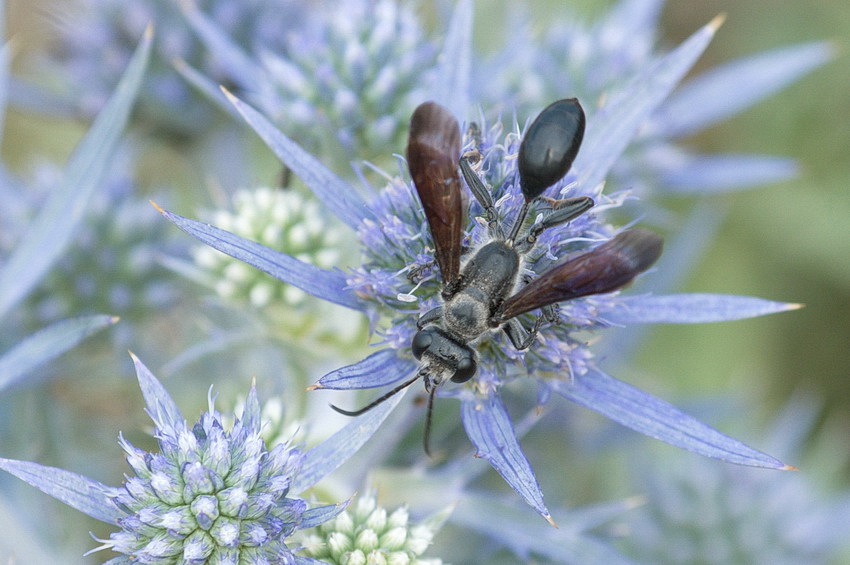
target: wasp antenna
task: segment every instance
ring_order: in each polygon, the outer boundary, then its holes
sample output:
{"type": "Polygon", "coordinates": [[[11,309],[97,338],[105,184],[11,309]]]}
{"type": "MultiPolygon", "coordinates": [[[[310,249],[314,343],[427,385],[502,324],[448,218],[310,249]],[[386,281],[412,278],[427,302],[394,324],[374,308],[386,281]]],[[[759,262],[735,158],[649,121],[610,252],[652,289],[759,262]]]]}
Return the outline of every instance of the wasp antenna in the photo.
{"type": "Polygon", "coordinates": [[[432,457],[430,449],[430,441],[432,417],[433,405],[434,398],[437,386],[435,386],[430,389],[429,394],[426,416],[423,440],[424,451],[428,457],[432,457]]]}
{"type": "Polygon", "coordinates": [[[348,411],[338,407],[333,404],[329,404],[332,409],[341,414],[348,416],[358,416],[372,409],[390,398],[419,379],[419,375],[418,374],[411,379],[394,388],[361,409],[353,411],[348,411]]]}

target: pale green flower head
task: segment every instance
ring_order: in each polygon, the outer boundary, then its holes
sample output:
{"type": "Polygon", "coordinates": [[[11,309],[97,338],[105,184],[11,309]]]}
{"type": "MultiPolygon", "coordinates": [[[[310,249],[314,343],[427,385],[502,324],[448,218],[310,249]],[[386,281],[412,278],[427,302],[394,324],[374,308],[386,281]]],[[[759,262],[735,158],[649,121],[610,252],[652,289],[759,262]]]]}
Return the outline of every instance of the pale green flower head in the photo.
{"type": "Polygon", "coordinates": [[[389,512],[378,505],[374,494],[368,494],[359,498],[357,502],[331,520],[312,530],[301,538],[302,551],[306,556],[339,565],[441,565],[443,560],[436,558],[420,558],[449,514],[448,509],[417,523],[410,523],[407,507],[401,507],[389,512]]]}

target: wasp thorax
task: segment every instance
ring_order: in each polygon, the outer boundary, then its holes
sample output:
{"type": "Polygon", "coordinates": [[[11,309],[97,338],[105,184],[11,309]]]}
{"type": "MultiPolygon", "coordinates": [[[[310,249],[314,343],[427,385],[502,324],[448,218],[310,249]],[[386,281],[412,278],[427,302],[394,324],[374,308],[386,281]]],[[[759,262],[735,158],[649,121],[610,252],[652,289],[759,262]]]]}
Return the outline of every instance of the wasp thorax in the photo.
{"type": "Polygon", "coordinates": [[[481,292],[474,292],[478,289],[467,289],[457,295],[445,305],[443,321],[446,329],[453,334],[466,341],[474,340],[489,329],[488,321],[490,316],[487,296],[475,296],[481,292]]]}

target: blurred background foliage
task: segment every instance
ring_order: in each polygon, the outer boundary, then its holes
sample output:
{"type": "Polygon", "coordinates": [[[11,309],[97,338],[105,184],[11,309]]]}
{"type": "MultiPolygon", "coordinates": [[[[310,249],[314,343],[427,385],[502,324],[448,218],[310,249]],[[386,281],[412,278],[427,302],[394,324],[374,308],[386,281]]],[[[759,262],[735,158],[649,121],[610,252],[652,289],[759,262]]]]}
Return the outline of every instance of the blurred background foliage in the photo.
{"type": "MultiPolygon", "coordinates": [[[[795,391],[811,392],[826,403],[822,420],[838,421],[838,429],[850,430],[850,160],[850,58],[850,3],[843,0],[708,0],[701,2],[669,0],[663,10],[661,44],[676,45],[719,13],[727,13],[726,21],[693,72],[704,70],[736,58],[795,43],[824,39],[836,41],[839,55],[833,61],[756,106],[695,136],[689,143],[705,151],[766,153],[794,158],[802,165],[797,179],[742,192],[712,196],[712,202],[728,213],[721,229],[680,291],[743,294],[806,304],[804,309],[770,317],[708,325],[656,327],[623,378],[688,409],[692,400],[714,396],[737,399],[737,408],[746,408],[746,423],[732,413],[741,439],[754,441],[760,434],[740,429],[768,421],[795,391]]],[[[75,445],[61,448],[64,457],[77,452],[74,461],[41,458],[39,462],[65,467],[114,485],[124,468],[116,458],[90,457],[101,446],[114,445],[117,430],[124,430],[132,442],[145,443],[138,430],[147,424],[133,380],[127,346],[137,352],[151,368],[162,366],[180,353],[179,347],[199,340],[205,326],[180,317],[194,306],[185,303],[175,307],[153,325],[162,333],[117,348],[109,337],[99,336],[73,354],[63,369],[74,376],[52,381],[47,395],[65,400],[57,404],[34,397],[43,391],[17,395],[16,413],[29,415],[45,402],[64,410],[41,414],[49,427],[81,426],[75,445]],[[87,372],[92,365],[102,368],[100,373],[87,372]]],[[[192,152],[180,143],[147,139],[134,175],[143,195],[168,190],[172,204],[186,201],[186,209],[209,202],[208,177],[196,167],[192,152]]],[[[33,156],[62,164],[88,125],[78,121],[33,115],[9,109],[5,125],[3,159],[14,171],[30,170],[33,156]]],[[[216,382],[216,387],[242,391],[253,376],[266,383],[274,380],[278,354],[258,346],[251,359],[264,359],[264,364],[232,360],[225,369],[204,362],[187,365],[179,388],[166,384],[190,419],[202,408],[209,375],[234,374],[234,383],[216,382]]],[[[44,49],[51,39],[55,4],[67,0],[11,0],[6,7],[7,36],[13,39],[13,68],[26,58],[20,54],[44,49]]],[[[481,52],[510,41],[511,30],[504,22],[506,0],[476,0],[476,45],[481,52]]],[[[634,494],[621,484],[610,491],[593,472],[594,461],[570,461],[571,472],[586,479],[552,498],[585,502],[634,494]]],[[[528,4],[530,13],[541,26],[567,5],[590,20],[606,8],[603,2],[547,0],[528,4]]],[[[256,150],[247,154],[257,162],[255,184],[273,184],[280,167],[251,132],[244,131],[256,150]]],[[[567,463],[531,443],[528,450],[546,488],[546,468],[562,471],[567,463]]],[[[51,451],[50,445],[41,445],[2,455],[26,458],[51,451]]],[[[850,451],[850,433],[833,434],[835,451],[850,451]]],[[[688,209],[691,200],[670,201],[672,208],[688,209]]],[[[96,534],[105,535],[102,526],[92,526],[96,534]]],[[[366,348],[350,352],[352,361],[366,348]]],[[[850,469],[844,468],[844,483],[850,478],[850,469]]],[[[90,540],[76,539],[79,549],[90,540]]],[[[163,231],[175,229],[162,221],[163,231]]]]}

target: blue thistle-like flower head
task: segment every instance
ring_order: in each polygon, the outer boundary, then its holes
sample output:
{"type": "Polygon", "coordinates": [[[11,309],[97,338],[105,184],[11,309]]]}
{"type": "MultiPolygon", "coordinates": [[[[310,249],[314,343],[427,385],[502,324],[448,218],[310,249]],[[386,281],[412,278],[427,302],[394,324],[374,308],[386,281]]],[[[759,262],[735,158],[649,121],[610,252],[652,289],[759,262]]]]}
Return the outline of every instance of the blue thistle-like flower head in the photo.
{"type": "MultiPolygon", "coordinates": [[[[387,345],[408,356],[417,325],[411,322],[438,305],[443,281],[435,260],[435,244],[413,182],[394,177],[369,205],[372,217],[363,221],[358,230],[364,253],[363,265],[354,269],[348,280],[349,287],[370,305],[373,318],[385,317],[381,332],[387,345]]],[[[474,343],[479,357],[475,388],[484,393],[497,389],[506,379],[532,374],[545,384],[549,374],[561,379],[566,375],[585,373],[586,351],[576,333],[607,324],[594,312],[613,308],[608,301],[616,295],[604,295],[593,299],[566,302],[560,305],[560,323],[546,324],[539,333],[540,343],[526,350],[516,350],[502,331],[485,335],[474,343]]],[[[532,281],[559,261],[610,239],[617,230],[602,220],[601,212],[622,202],[626,194],[601,196],[598,186],[584,192],[576,186],[576,174],[569,173],[547,191],[545,195],[557,198],[588,196],[599,202],[598,206],[561,227],[542,231],[534,249],[522,258],[522,277],[532,281]]],[[[505,132],[501,124],[490,125],[483,123],[467,133],[463,152],[481,155],[473,170],[490,188],[497,215],[509,227],[525,201],[521,190],[517,168],[517,157],[522,136],[519,131],[505,132]]],[[[462,236],[470,259],[491,238],[481,205],[468,197],[467,221],[462,236]]],[[[549,211],[549,206],[540,202],[529,215],[538,220],[549,211]]],[[[521,319],[525,327],[533,325],[534,316],[526,315],[521,319]]],[[[444,394],[471,392],[465,387],[444,394]]]]}
{"type": "MultiPolygon", "coordinates": [[[[195,135],[210,124],[215,117],[212,107],[174,70],[173,60],[180,59],[200,68],[217,81],[224,82],[228,78],[214,58],[209,55],[185,19],[179,2],[162,2],[158,0],[139,0],[129,3],[111,0],[85,0],[68,7],[59,4],[59,24],[53,49],[45,61],[39,62],[58,72],[69,91],[64,93],[71,110],[88,117],[99,111],[113,90],[146,27],[152,23],[156,29],[155,52],[140,98],[140,115],[144,116],[145,128],[153,127],[157,132],[181,136],[195,135]]],[[[197,0],[196,7],[223,28],[244,48],[261,45],[265,48],[283,47],[286,31],[303,18],[301,3],[272,0],[253,0],[237,3],[218,0],[197,0]]],[[[33,104],[33,100],[16,100],[21,105],[33,104]]]]}
{"type": "MultiPolygon", "coordinates": [[[[188,19],[232,84],[276,123],[286,124],[287,130],[302,144],[320,152],[323,157],[346,165],[352,157],[382,159],[402,140],[408,115],[423,97],[434,74],[436,48],[427,37],[416,13],[409,4],[392,0],[352,0],[342,5],[306,11],[298,26],[282,36],[282,45],[254,43],[249,50],[221,22],[217,22],[200,10],[188,9],[186,13],[188,19]]],[[[184,74],[204,91],[217,93],[217,77],[191,69],[184,74]]]]}
{"type": "MultiPolygon", "coordinates": [[[[681,140],[736,114],[778,91],[830,60],[835,49],[826,41],[799,44],[740,58],[694,76],[673,91],[670,97],[647,118],[629,149],[612,168],[610,180],[618,186],[628,186],[643,196],[651,194],[701,194],[754,187],[792,177],[798,169],[792,159],[756,154],[704,154],[684,145],[681,140]]],[[[663,0],[621,0],[596,21],[588,22],[574,13],[544,23],[532,22],[520,4],[507,15],[513,40],[474,68],[477,98],[490,104],[517,108],[526,113],[567,92],[588,103],[611,104],[616,97],[635,95],[626,79],[636,76],[663,58],[664,49],[658,47],[659,21],[663,0]]]]}
{"type": "MultiPolygon", "coordinates": [[[[464,384],[450,383],[438,387],[437,394],[455,396],[461,401],[461,420],[479,457],[486,459],[534,509],[551,519],[530,464],[520,448],[502,394],[505,383],[520,376],[530,376],[539,382],[539,401],[544,403],[553,392],[605,415],[640,432],[701,454],[748,465],[785,468],[779,461],[723,435],[665,403],[602,372],[587,345],[588,332],[612,325],[654,322],[689,323],[735,319],[791,309],[796,306],[751,298],[717,295],[635,295],[606,293],[562,303],[559,322],[543,324],[534,344],[526,350],[503,337],[500,327],[465,340],[479,357],[478,373],[464,384]]],[[[366,199],[244,103],[231,96],[231,102],[285,164],[295,172],[331,210],[359,235],[363,247],[364,265],[351,271],[323,270],[230,233],[162,210],[167,218],[206,243],[319,297],[368,314],[386,347],[361,362],[327,374],[313,388],[352,389],[385,386],[407,379],[408,385],[421,373],[411,348],[419,317],[438,305],[442,274],[433,265],[435,248],[429,225],[412,183],[404,178],[387,175],[387,188],[366,199]],[[419,280],[410,281],[411,271],[419,280]]],[[[597,207],[570,222],[544,230],[522,264],[522,280],[534,280],[551,267],[592,249],[615,243],[618,230],[605,219],[604,210],[621,205],[629,193],[603,193],[605,177],[644,123],[698,58],[720,23],[714,21],[628,82],[628,95],[618,96],[603,107],[589,109],[584,141],[570,173],[556,182],[545,195],[556,198],[589,196],[597,207]]],[[[496,215],[511,223],[523,201],[518,184],[517,157],[524,129],[517,126],[505,134],[497,121],[483,120],[469,132],[465,150],[482,155],[472,172],[492,195],[496,215]]],[[[463,243],[473,250],[489,239],[488,221],[474,198],[461,205],[469,220],[461,225],[463,243]]],[[[445,70],[451,78],[469,62],[457,59],[457,69],[445,70]]],[[[515,319],[527,329],[534,317],[522,315],[515,319]]],[[[469,190],[458,182],[456,198],[464,199],[469,190]]],[[[546,213],[532,202],[532,215],[546,213]]],[[[454,175],[449,155],[446,175],[454,175]]],[[[425,324],[442,324],[439,315],[425,324]]]]}
{"type": "MultiPolygon", "coordinates": [[[[135,195],[136,186],[128,177],[115,172],[129,168],[130,161],[127,154],[120,154],[112,159],[112,172],[105,182],[102,197],[94,200],[86,211],[86,222],[80,226],[72,247],[61,257],[42,285],[35,289],[29,303],[30,323],[41,324],[72,316],[102,312],[109,312],[131,322],[141,321],[147,314],[174,302],[177,288],[163,280],[167,270],[158,262],[163,253],[177,253],[172,238],[156,228],[155,217],[150,216],[148,201],[135,195]]],[[[47,195],[60,184],[61,172],[50,166],[41,168],[33,188],[47,195]]],[[[129,326],[118,331],[131,331],[129,326]]]]}
{"type": "MultiPolygon", "coordinates": [[[[249,392],[241,415],[228,430],[209,398],[209,408],[194,426],[189,426],[164,388],[139,360],[135,359],[139,380],[155,425],[154,434],[160,449],[150,453],[135,447],[122,437],[120,442],[133,473],[120,488],[109,487],[64,470],[45,467],[32,463],[1,459],[0,466],[42,490],[92,516],[120,527],[98,550],[109,549],[128,556],[133,562],[155,564],[198,563],[294,563],[299,562],[286,540],[297,530],[315,526],[333,517],[344,509],[345,505],[333,505],[309,509],[304,500],[290,496],[306,458],[303,452],[286,442],[267,447],[262,435],[263,424],[259,402],[254,388],[249,392]]],[[[311,473],[326,473],[311,463],[311,473]]]]}

